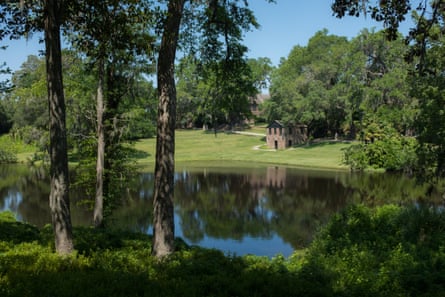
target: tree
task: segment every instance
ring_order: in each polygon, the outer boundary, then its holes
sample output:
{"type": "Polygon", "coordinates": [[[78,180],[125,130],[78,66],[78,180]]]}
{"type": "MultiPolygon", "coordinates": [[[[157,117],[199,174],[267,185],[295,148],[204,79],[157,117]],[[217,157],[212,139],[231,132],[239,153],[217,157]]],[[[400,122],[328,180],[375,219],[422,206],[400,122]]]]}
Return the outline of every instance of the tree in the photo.
{"type": "Polygon", "coordinates": [[[271,73],[274,68],[270,59],[266,57],[261,57],[256,59],[249,59],[247,62],[252,74],[252,80],[253,78],[255,88],[257,93],[259,93],[263,90],[268,88],[270,84],[270,79],[271,73]]]}
{"type": "Polygon", "coordinates": [[[43,7],[44,15],[45,49],[45,53],[47,69],[47,83],[50,118],[49,126],[50,136],[50,158],[51,162],[50,173],[51,182],[50,199],[50,206],[55,238],[55,247],[57,252],[62,255],[69,254],[73,251],[73,242],[69,198],[69,184],[66,129],[65,108],[62,73],[61,43],[60,38],[60,24],[62,23],[63,7],[64,1],[46,0],[43,7]]]}
{"type": "Polygon", "coordinates": [[[178,43],[180,26],[184,8],[185,0],[169,0],[167,14],[163,27],[163,32],[159,52],[157,71],[157,81],[159,102],[158,107],[157,134],[156,149],[155,174],[154,199],[153,243],[152,252],[156,257],[162,257],[172,253],[174,250],[174,209],[173,205],[174,187],[174,151],[175,143],[176,91],[174,77],[174,70],[176,50],[178,43]]]}
{"type": "Polygon", "coordinates": [[[419,174],[426,180],[436,181],[436,179],[445,177],[445,142],[444,138],[445,132],[445,84],[442,73],[445,65],[445,38],[442,36],[435,40],[430,40],[430,46],[424,61],[425,72],[421,75],[415,75],[412,81],[414,92],[420,100],[420,111],[417,119],[417,123],[419,127],[419,135],[418,139],[420,144],[417,150],[421,167],[419,174]]]}
{"type": "Polygon", "coordinates": [[[48,109],[48,97],[46,79],[46,68],[45,59],[30,55],[22,65],[20,69],[14,72],[12,79],[14,87],[4,98],[5,102],[9,107],[12,112],[13,130],[14,136],[20,138],[27,143],[36,143],[42,150],[47,150],[48,137],[47,133],[48,129],[49,118],[47,113],[48,109]]]}
{"type": "Polygon", "coordinates": [[[0,19],[2,28],[0,38],[7,36],[18,38],[31,35],[35,31],[44,31],[46,69],[49,115],[50,146],[49,151],[51,165],[50,166],[51,187],[49,200],[55,239],[55,248],[57,253],[65,255],[71,253],[73,249],[72,232],[69,199],[69,188],[65,107],[62,73],[60,30],[61,24],[63,24],[66,16],[65,9],[69,1],[44,0],[46,1],[9,1],[0,3],[0,19]]]}
{"type": "Polygon", "coordinates": [[[348,52],[348,42],[346,38],[328,34],[326,29],[316,33],[309,41],[307,47],[298,46],[293,49],[286,60],[282,60],[280,66],[272,75],[271,90],[271,98],[277,103],[273,106],[278,109],[273,115],[278,116],[285,122],[306,123],[309,127],[310,133],[315,137],[322,137],[341,132],[344,116],[344,104],[342,97],[335,95],[335,88],[339,83],[342,77],[343,71],[341,63],[348,52]]]}
{"type": "Polygon", "coordinates": [[[416,25],[411,29],[405,41],[410,45],[410,49],[406,56],[407,61],[412,62],[415,68],[411,73],[413,94],[418,96],[420,104],[420,113],[416,121],[418,128],[420,146],[418,152],[421,167],[420,174],[428,177],[431,173],[437,177],[445,177],[445,169],[443,137],[441,137],[445,131],[445,127],[440,124],[441,116],[444,112],[443,101],[444,86],[443,81],[443,72],[438,70],[437,65],[443,65],[443,53],[441,49],[443,45],[442,33],[444,28],[444,12],[445,0],[425,1],[394,0],[386,1],[359,1],[337,0],[332,5],[333,14],[340,18],[346,15],[357,16],[370,14],[373,19],[383,22],[389,39],[394,40],[397,36],[397,29],[408,13],[412,12],[416,25]]]}
{"type": "Polygon", "coordinates": [[[146,44],[154,41],[146,29],[150,23],[146,12],[148,8],[144,6],[147,2],[121,1],[116,0],[102,1],[86,1],[81,1],[73,8],[76,13],[71,20],[68,32],[69,39],[74,46],[91,60],[91,68],[96,70],[97,81],[96,102],[96,127],[97,147],[96,170],[96,187],[93,220],[96,227],[102,226],[104,217],[104,197],[110,196],[111,192],[106,190],[113,164],[112,156],[119,148],[117,143],[122,133],[118,129],[118,108],[123,96],[128,92],[128,81],[133,80],[136,74],[128,72],[137,69],[132,63],[146,63],[144,58],[148,54],[146,44]]]}
{"type": "MultiPolygon", "coordinates": [[[[7,79],[0,81],[0,96],[11,89],[10,81],[7,79]]],[[[7,67],[6,63],[2,63],[1,65],[0,63],[0,75],[10,74],[11,73],[11,69],[8,67],[7,67]]],[[[0,50],[5,50],[6,48],[7,47],[4,46],[0,47],[0,50]]],[[[1,41],[1,36],[0,39],[1,41]]]]}
{"type": "Polygon", "coordinates": [[[198,40],[203,41],[197,45],[202,47],[200,58],[203,62],[211,60],[224,60],[229,62],[240,57],[245,48],[239,44],[242,37],[241,31],[249,29],[253,25],[257,25],[252,13],[247,7],[247,1],[225,0],[200,1],[170,0],[167,4],[167,11],[162,23],[162,38],[159,51],[157,70],[157,84],[159,97],[156,152],[154,202],[153,243],[153,255],[160,257],[170,254],[174,249],[173,192],[174,172],[174,158],[176,107],[176,92],[174,76],[175,55],[178,44],[180,28],[182,19],[185,15],[187,28],[183,33],[183,37],[186,42],[183,48],[190,48],[193,53],[197,47],[193,42],[196,38],[195,31],[188,29],[197,26],[201,35],[197,34],[198,40]],[[240,2],[244,3],[245,7],[236,5],[240,2]],[[201,8],[200,12],[192,10],[201,8]],[[189,6],[184,6],[188,2],[189,6]]]}

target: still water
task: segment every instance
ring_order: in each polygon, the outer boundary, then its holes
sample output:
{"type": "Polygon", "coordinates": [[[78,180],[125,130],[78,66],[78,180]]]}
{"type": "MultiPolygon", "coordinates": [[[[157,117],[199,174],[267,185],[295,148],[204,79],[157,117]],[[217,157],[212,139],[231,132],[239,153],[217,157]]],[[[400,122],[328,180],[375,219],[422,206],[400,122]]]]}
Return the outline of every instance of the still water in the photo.
{"type": "MultiPolygon", "coordinates": [[[[178,166],[175,178],[175,233],[188,243],[221,250],[236,255],[252,254],[268,256],[279,254],[289,256],[294,250],[307,246],[313,238],[315,232],[328,221],[331,216],[351,203],[364,203],[368,205],[378,205],[386,203],[409,203],[423,199],[426,192],[425,187],[419,186],[412,180],[398,175],[382,174],[362,174],[345,172],[306,170],[276,166],[254,167],[236,167],[235,163],[225,167],[203,166],[178,166]]],[[[32,168],[22,165],[0,165],[0,211],[9,210],[15,213],[19,220],[39,226],[51,223],[48,204],[49,184],[46,171],[41,168],[32,168]]],[[[153,183],[153,172],[142,172],[128,185],[120,206],[114,210],[111,219],[111,224],[118,227],[151,234],[153,183]]],[[[91,225],[92,212],[86,204],[81,202],[88,196],[83,191],[72,189],[71,194],[72,225],[91,225]]]]}

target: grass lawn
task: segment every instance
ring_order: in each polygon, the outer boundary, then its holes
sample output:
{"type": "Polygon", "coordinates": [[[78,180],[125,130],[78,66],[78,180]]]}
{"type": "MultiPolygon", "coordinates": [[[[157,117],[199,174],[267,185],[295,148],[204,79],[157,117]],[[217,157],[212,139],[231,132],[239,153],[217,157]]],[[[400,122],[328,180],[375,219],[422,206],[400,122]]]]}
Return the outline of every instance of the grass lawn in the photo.
{"type": "MultiPolygon", "coordinates": [[[[300,167],[311,167],[321,169],[348,169],[346,165],[341,164],[343,152],[342,149],[348,147],[350,143],[334,142],[326,142],[309,145],[304,145],[284,150],[271,150],[266,147],[264,138],[259,136],[250,136],[234,134],[218,133],[216,137],[212,132],[206,132],[199,130],[178,130],[176,133],[176,150],[175,157],[176,163],[191,162],[212,162],[219,166],[223,166],[225,162],[232,161],[246,162],[250,165],[272,164],[293,166],[300,167]]],[[[151,166],[154,164],[156,140],[154,138],[137,141],[135,145],[135,149],[142,152],[137,159],[139,164],[146,166],[151,166]]]]}

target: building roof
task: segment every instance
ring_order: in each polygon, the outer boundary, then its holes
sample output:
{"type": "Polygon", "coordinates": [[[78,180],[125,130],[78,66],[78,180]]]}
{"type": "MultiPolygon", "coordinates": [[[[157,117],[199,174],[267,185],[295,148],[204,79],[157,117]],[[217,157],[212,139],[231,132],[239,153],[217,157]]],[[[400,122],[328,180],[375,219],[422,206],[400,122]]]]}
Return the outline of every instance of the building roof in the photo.
{"type": "Polygon", "coordinates": [[[281,127],[281,128],[285,127],[285,125],[279,121],[277,120],[275,120],[271,122],[267,127],[268,128],[276,128],[281,127]]]}
{"type": "Polygon", "coordinates": [[[269,128],[274,128],[295,127],[307,127],[307,125],[301,124],[288,124],[286,125],[282,123],[282,122],[278,120],[274,120],[266,127],[269,128]]]}

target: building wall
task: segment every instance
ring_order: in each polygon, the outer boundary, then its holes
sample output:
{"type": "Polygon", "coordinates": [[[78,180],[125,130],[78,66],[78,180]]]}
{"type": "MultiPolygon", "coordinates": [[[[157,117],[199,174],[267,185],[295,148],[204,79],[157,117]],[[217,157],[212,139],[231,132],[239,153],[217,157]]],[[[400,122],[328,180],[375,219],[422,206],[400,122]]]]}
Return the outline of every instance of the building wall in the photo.
{"type": "Polygon", "coordinates": [[[302,125],[287,127],[275,125],[271,125],[267,128],[266,135],[266,141],[269,148],[276,149],[283,149],[299,144],[301,144],[307,141],[307,130],[306,126],[302,125]]]}

